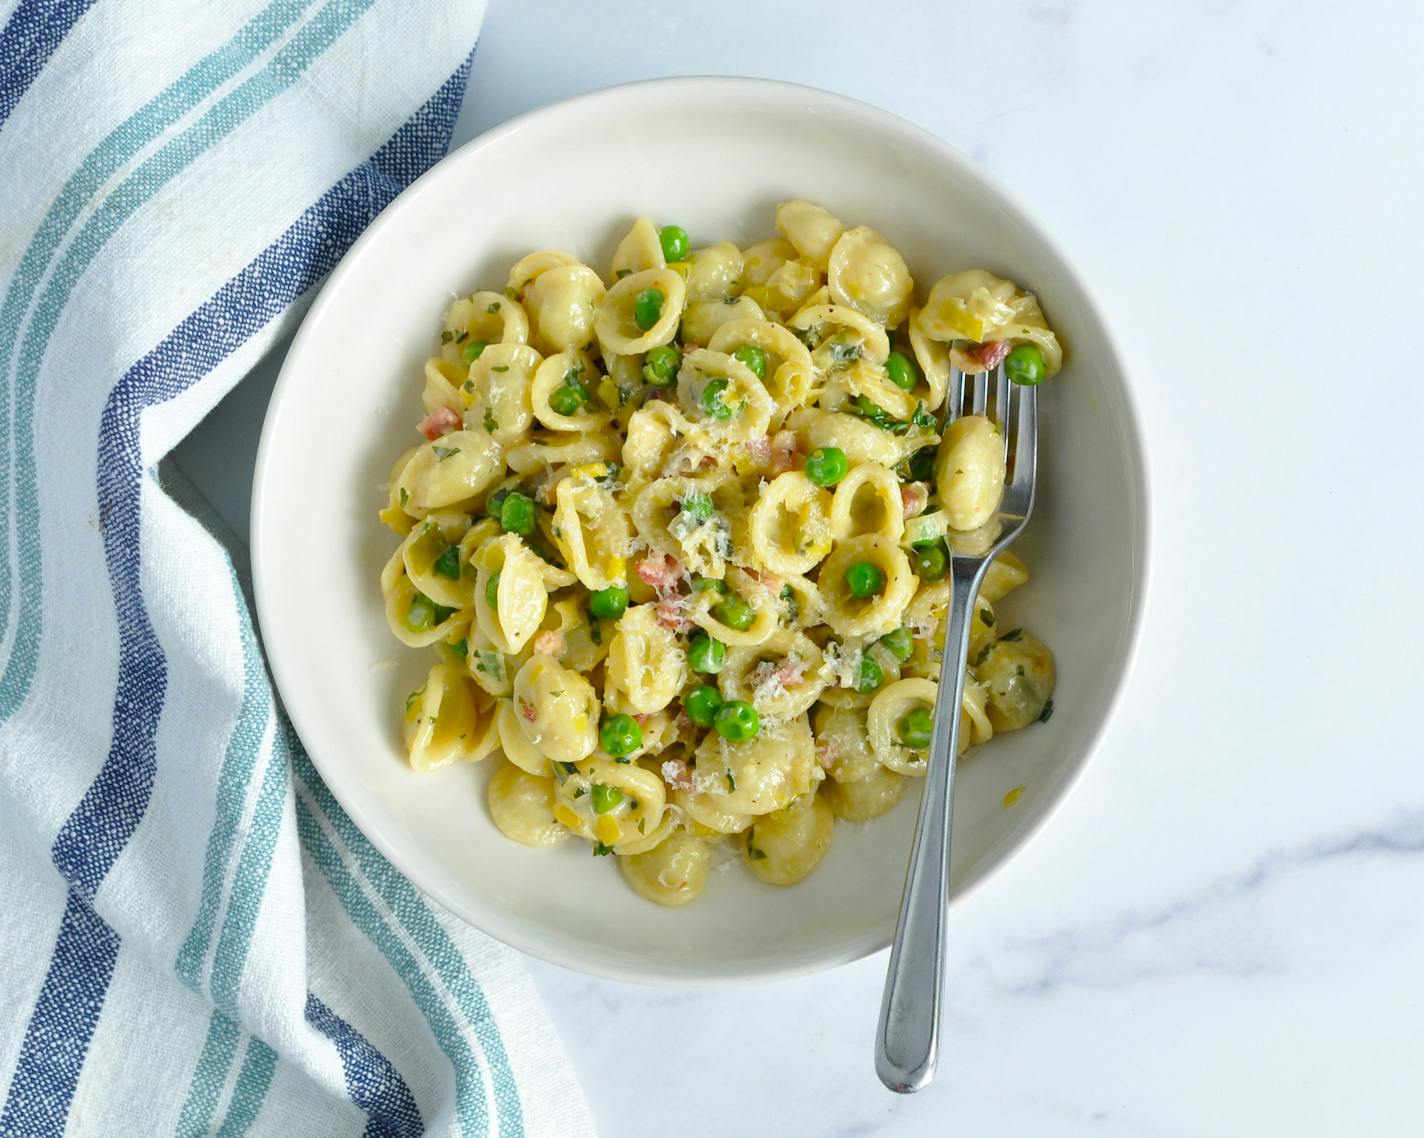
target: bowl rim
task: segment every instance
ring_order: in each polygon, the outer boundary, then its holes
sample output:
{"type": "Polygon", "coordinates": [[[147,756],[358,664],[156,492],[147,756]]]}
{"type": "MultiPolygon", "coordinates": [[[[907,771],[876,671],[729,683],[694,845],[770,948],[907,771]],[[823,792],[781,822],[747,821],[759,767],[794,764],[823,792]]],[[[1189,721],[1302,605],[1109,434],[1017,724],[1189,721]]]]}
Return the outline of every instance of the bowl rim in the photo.
{"type": "MultiPolygon", "coordinates": [[[[971,158],[929,130],[884,109],[844,95],[803,84],[755,77],[691,75],[650,78],[601,87],[528,110],[495,126],[446,154],[393,199],[357,238],[322,285],[291,342],[265,413],[254,469],[250,508],[251,566],[256,615],[261,628],[270,588],[265,513],[271,480],[277,412],[298,380],[293,362],[311,332],[339,302],[342,287],[399,213],[410,209],[429,184],[452,177],[477,154],[525,128],[562,115],[568,108],[632,98],[648,91],[756,94],[781,102],[788,99],[845,117],[849,116],[929,151],[997,199],[1018,225],[1048,252],[1098,325],[1104,347],[1119,376],[1126,429],[1124,454],[1137,490],[1132,530],[1142,536],[1133,550],[1132,583],[1124,642],[1103,712],[1056,797],[1012,846],[989,866],[958,884],[948,903],[958,905],[1016,860],[1062,809],[1100,747],[1108,727],[1121,708],[1128,677],[1137,661],[1149,592],[1152,533],[1150,482],[1141,412],[1134,396],[1125,356],[1096,295],[1061,248],[1013,192],[971,158]]],[[[343,810],[363,834],[421,893],[473,928],[510,947],[550,963],[604,979],[658,987],[714,987],[796,978],[849,963],[889,947],[894,933],[863,936],[827,953],[777,965],[690,974],[671,972],[645,973],[570,949],[560,942],[529,937],[502,921],[498,905],[478,906],[430,881],[370,815],[346,793],[337,767],[309,749],[308,755],[343,810]]],[[[300,738],[304,714],[281,698],[291,672],[281,652],[264,638],[263,645],[277,698],[300,738]]]]}

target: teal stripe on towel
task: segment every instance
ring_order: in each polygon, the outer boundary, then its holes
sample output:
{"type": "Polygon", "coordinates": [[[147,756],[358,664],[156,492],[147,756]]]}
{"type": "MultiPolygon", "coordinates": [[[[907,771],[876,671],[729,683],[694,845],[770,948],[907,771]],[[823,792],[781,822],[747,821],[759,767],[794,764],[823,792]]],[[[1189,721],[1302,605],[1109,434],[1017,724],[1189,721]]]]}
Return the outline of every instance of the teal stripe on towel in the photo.
{"type": "Polygon", "coordinates": [[[264,731],[272,710],[267,677],[236,576],[231,579],[239,619],[243,661],[243,692],[235,727],[227,745],[217,787],[215,815],[205,855],[199,911],[176,959],[175,970],[184,983],[195,992],[200,992],[203,967],[211,941],[227,873],[243,815],[247,792],[257,766],[264,731]]]}
{"type": "Polygon", "coordinates": [[[197,1138],[209,1132],[209,1126],[236,1052],[240,1032],[236,1023],[222,1012],[214,1011],[211,1016],[207,1035],[176,1128],[177,1138],[197,1138]]]}
{"type": "Polygon", "coordinates": [[[225,1119],[217,1132],[218,1138],[241,1138],[249,1129],[261,1110],[277,1061],[276,1053],[255,1036],[250,1038],[225,1119]]]}
{"type": "Polygon", "coordinates": [[[522,1109],[517,1087],[497,1025],[480,986],[469,969],[462,954],[435,917],[422,895],[374,848],[335,801],[304,752],[294,756],[295,771],[358,864],[361,871],[432,964],[444,985],[455,997],[467,1022],[473,1029],[485,1055],[495,1095],[501,1135],[519,1136],[523,1133],[522,1109]]]}
{"type": "MultiPolygon", "coordinates": [[[[298,827],[304,847],[316,863],[354,925],[378,948],[408,989],[413,1000],[426,1019],[439,1046],[450,1061],[454,1075],[456,1108],[461,1134],[467,1138],[482,1138],[489,1133],[489,1112],[477,1062],[450,1007],[430,983],[420,965],[388,922],[383,918],[327,836],[303,793],[299,791],[296,797],[298,827]]],[[[310,791],[310,782],[303,780],[304,787],[310,791]]]]}
{"type": "Polygon", "coordinates": [[[228,899],[227,914],[214,957],[210,986],[215,1005],[232,1014],[236,1012],[238,990],[268,879],[288,793],[291,751],[283,723],[279,723],[247,840],[241,853],[228,899]]]}

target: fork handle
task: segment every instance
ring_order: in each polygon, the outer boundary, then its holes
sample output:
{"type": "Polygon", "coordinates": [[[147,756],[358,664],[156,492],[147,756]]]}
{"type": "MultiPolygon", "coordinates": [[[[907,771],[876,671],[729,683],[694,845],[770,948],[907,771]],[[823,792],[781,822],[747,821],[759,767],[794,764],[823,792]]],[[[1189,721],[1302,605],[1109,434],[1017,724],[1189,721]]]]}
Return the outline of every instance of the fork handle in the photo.
{"type": "Polygon", "coordinates": [[[909,1093],[926,1086],[934,1075],[942,1014],[954,774],[957,757],[970,628],[978,588],[988,560],[951,558],[952,594],[948,607],[938,703],[921,805],[883,997],[877,1035],[876,1068],[881,1081],[894,1092],[909,1093]],[[953,686],[953,700],[945,698],[949,685],[953,686]]]}

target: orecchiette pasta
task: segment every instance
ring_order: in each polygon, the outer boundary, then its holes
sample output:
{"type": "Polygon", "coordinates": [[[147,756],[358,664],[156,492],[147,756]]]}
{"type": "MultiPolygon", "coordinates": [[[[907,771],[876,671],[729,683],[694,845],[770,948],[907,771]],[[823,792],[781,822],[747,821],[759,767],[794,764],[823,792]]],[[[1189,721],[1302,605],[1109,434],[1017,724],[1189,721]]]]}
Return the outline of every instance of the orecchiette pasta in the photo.
{"type": "Polygon", "coordinates": [[[834,816],[830,807],[813,792],[798,798],[788,806],[769,815],[757,818],[753,826],[748,828],[742,850],[746,865],[757,878],[770,884],[789,885],[804,879],[818,864],[830,847],[833,835],[834,816]]]}
{"type": "Polygon", "coordinates": [[[570,832],[554,815],[554,782],[552,778],[533,775],[512,763],[504,762],[490,779],[487,794],[491,816],[498,829],[511,840],[536,848],[547,848],[558,844],[570,836],[570,832]]]}
{"type": "Polygon", "coordinates": [[[622,240],[613,254],[611,266],[612,278],[615,282],[628,275],[665,268],[666,262],[658,232],[650,219],[641,216],[622,240]]]}
{"type": "Polygon", "coordinates": [[[525,289],[525,303],[529,311],[536,339],[555,352],[581,349],[593,341],[595,310],[606,294],[603,283],[592,269],[580,264],[550,268],[538,274],[525,289]]]}
{"type": "Polygon", "coordinates": [[[655,605],[638,605],[628,609],[619,620],[609,650],[606,668],[607,685],[619,693],[631,709],[643,715],[659,711],[672,702],[686,682],[686,658],[675,634],[658,620],[655,605]]]}
{"type": "MultiPolygon", "coordinates": [[[[420,771],[500,754],[487,784],[491,820],[510,840],[541,849],[577,836],[617,862],[630,889],[660,906],[683,906],[704,891],[718,845],[762,883],[792,885],[814,870],[833,842],[835,818],[861,823],[890,811],[929,762],[953,554],[989,548],[997,535],[1006,464],[1004,438],[983,414],[942,421],[951,375],[1000,365],[1021,382],[1039,382],[1062,367],[1062,351],[1034,296],[979,269],[950,274],[920,297],[902,254],[874,227],[847,224],[815,203],[789,200],[776,208],[776,238],[693,246],[685,230],[640,217],[623,233],[604,277],[569,251],[536,250],[513,265],[505,288],[463,294],[447,308],[433,351],[415,376],[424,439],[397,458],[378,515],[400,540],[379,578],[388,625],[402,644],[433,649],[437,660],[405,703],[402,724],[410,768],[420,771]]],[[[1018,556],[1001,552],[985,574],[968,633],[969,667],[959,713],[961,750],[1050,717],[1055,676],[1053,653],[997,610],[1029,572],[1018,556]]]]}
{"type": "Polygon", "coordinates": [[[775,223],[777,229],[795,249],[798,255],[805,258],[824,273],[828,265],[831,251],[844,229],[843,223],[823,207],[809,202],[799,200],[782,203],[777,207],[775,223]]]}
{"type": "Polygon", "coordinates": [[[671,269],[657,268],[631,274],[622,278],[603,296],[598,306],[595,327],[604,352],[625,355],[639,354],[669,343],[676,334],[686,299],[687,291],[682,276],[671,269]],[[644,304],[640,308],[640,300],[650,296],[657,297],[655,305],[644,304]],[[650,321],[643,314],[652,312],[650,321]]]}
{"type": "Polygon", "coordinates": [[[778,476],[764,488],[759,499],[748,514],[750,547],[761,564],[779,575],[792,576],[803,574],[815,567],[831,551],[834,530],[832,497],[800,472],[790,471],[778,476]]]}
{"type": "Polygon", "coordinates": [[[696,899],[706,886],[711,862],[711,850],[707,840],[687,831],[675,831],[659,845],[645,852],[624,856],[619,863],[625,878],[633,889],[646,899],[668,907],[677,907],[696,899]]]}
{"type": "Polygon", "coordinates": [[[957,419],[948,428],[938,454],[936,472],[941,506],[950,528],[959,531],[973,531],[985,525],[996,513],[1003,490],[1006,470],[1004,439],[994,424],[983,415],[967,415],[957,419]]]}
{"type": "Polygon", "coordinates": [[[424,685],[407,700],[404,733],[411,766],[417,770],[429,770],[457,760],[476,761],[489,756],[498,746],[493,701],[481,692],[457,669],[447,664],[437,664],[430,672],[424,685]]]}
{"type": "Polygon", "coordinates": [[[841,233],[830,253],[827,276],[829,292],[833,303],[848,305],[888,327],[895,327],[904,322],[912,298],[913,282],[903,258],[878,232],[865,226],[859,226],[841,233]]]}

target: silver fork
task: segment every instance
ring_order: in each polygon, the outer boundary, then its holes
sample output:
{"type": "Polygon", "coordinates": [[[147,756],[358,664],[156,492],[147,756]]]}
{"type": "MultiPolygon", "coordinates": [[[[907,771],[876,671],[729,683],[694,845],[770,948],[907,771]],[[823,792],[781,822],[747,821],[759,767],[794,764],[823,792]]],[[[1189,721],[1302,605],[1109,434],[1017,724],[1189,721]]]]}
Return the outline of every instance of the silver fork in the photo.
{"type": "MultiPolygon", "coordinates": [[[[1036,388],[1009,383],[1001,364],[993,373],[994,401],[991,415],[1004,435],[1008,472],[998,516],[1002,529],[992,546],[981,555],[950,554],[951,597],[946,614],[946,628],[933,731],[923,795],[881,1007],[876,1048],[876,1071],[887,1088],[900,1093],[912,1093],[930,1083],[935,1071],[942,1018],[953,791],[971,622],[978,590],[990,561],[1020,535],[1032,511],[1036,468],[1036,388]]],[[[970,377],[953,368],[946,398],[945,425],[963,414],[988,414],[990,373],[970,377]]]]}

